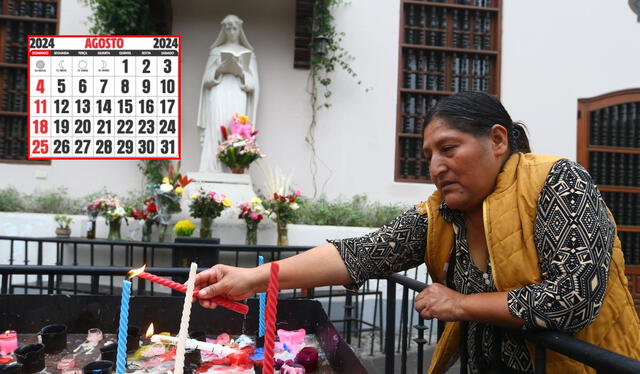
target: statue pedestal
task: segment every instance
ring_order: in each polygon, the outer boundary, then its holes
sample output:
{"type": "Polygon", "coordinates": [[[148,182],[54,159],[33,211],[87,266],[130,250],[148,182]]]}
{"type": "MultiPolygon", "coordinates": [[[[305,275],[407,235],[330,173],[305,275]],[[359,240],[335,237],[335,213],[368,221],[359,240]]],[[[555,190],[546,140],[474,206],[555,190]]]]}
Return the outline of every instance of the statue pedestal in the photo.
{"type": "Polygon", "coordinates": [[[224,194],[231,200],[233,207],[236,207],[240,202],[249,201],[256,196],[252,186],[250,174],[213,173],[199,172],[188,172],[187,177],[195,179],[186,188],[184,194],[185,198],[182,200],[183,206],[183,212],[190,212],[188,207],[191,195],[196,192],[202,187],[206,191],[213,191],[224,194]]]}

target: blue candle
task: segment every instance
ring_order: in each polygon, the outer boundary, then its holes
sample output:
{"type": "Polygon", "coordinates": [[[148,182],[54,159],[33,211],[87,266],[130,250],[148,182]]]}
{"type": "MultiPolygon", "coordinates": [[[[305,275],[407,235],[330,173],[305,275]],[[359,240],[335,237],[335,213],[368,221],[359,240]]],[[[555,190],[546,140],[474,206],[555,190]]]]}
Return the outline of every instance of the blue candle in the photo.
{"type": "MultiPolygon", "coordinates": [[[[258,337],[263,337],[265,333],[265,311],[266,297],[266,293],[259,293],[259,328],[258,337]]],[[[258,264],[259,266],[264,264],[264,258],[263,256],[259,256],[258,260],[258,264]]]]}
{"type": "Polygon", "coordinates": [[[129,304],[132,283],[127,280],[123,280],[120,315],[119,323],[116,368],[116,374],[126,374],[127,343],[129,304]]]}

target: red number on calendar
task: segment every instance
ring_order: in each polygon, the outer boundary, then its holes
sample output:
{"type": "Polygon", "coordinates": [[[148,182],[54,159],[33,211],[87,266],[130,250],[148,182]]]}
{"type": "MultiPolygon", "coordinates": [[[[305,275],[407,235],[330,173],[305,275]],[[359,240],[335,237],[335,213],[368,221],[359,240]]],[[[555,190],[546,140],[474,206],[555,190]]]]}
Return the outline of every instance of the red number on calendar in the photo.
{"type": "Polygon", "coordinates": [[[36,87],[36,91],[40,92],[40,93],[44,94],[45,90],[44,85],[44,80],[40,79],[37,84],[36,87]]]}
{"type": "Polygon", "coordinates": [[[36,105],[36,113],[45,113],[47,112],[46,107],[46,99],[44,100],[35,100],[34,102],[36,105]]]}
{"type": "Polygon", "coordinates": [[[48,140],[39,140],[35,139],[37,140],[33,140],[33,154],[43,154],[43,155],[48,153],[48,140]]]}
{"type": "Polygon", "coordinates": [[[44,119],[40,120],[35,120],[33,121],[35,133],[38,134],[46,134],[48,131],[48,121],[44,119]]]}

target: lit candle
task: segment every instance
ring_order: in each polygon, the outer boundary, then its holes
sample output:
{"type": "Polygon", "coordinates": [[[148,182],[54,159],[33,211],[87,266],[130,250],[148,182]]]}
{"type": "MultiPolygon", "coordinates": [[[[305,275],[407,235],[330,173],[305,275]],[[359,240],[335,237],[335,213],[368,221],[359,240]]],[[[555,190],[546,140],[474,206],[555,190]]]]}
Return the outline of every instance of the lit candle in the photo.
{"type": "Polygon", "coordinates": [[[273,373],[274,355],[275,332],[276,312],[277,314],[278,288],[279,282],[278,278],[279,270],[279,265],[275,262],[271,263],[270,275],[267,292],[266,319],[266,328],[264,340],[264,348],[263,373],[273,373]]]}
{"type": "MultiPolygon", "coordinates": [[[[145,267],[144,265],[143,267],[129,271],[129,277],[132,278],[137,276],[155,283],[162,285],[179,292],[185,293],[187,289],[186,285],[163,278],[144,271],[145,267]]],[[[247,305],[224,298],[222,297],[216,296],[210,299],[218,305],[241,314],[247,314],[249,309],[247,305]]],[[[192,297],[199,298],[199,289],[194,289],[192,297]]]]}
{"type": "Polygon", "coordinates": [[[119,323],[118,344],[116,363],[116,374],[126,374],[126,366],[127,334],[128,326],[129,304],[132,283],[127,280],[123,280],[120,315],[119,323]]]}
{"type": "Polygon", "coordinates": [[[0,335],[0,355],[5,355],[7,356],[12,354],[18,347],[17,336],[17,332],[12,330],[8,330],[1,334],[0,335]]]}
{"type": "Polygon", "coordinates": [[[195,280],[197,269],[197,264],[191,262],[191,266],[188,279],[186,283],[187,289],[186,289],[178,338],[175,360],[174,374],[183,374],[186,344],[186,342],[188,335],[188,330],[190,318],[191,308],[193,300],[193,293],[195,285],[195,280]]]}
{"type": "MultiPolygon", "coordinates": [[[[259,293],[259,328],[258,337],[263,337],[265,333],[265,323],[264,318],[266,298],[266,293],[259,293]]],[[[259,256],[258,260],[258,264],[259,266],[264,264],[264,258],[263,256],[259,256]]]]}

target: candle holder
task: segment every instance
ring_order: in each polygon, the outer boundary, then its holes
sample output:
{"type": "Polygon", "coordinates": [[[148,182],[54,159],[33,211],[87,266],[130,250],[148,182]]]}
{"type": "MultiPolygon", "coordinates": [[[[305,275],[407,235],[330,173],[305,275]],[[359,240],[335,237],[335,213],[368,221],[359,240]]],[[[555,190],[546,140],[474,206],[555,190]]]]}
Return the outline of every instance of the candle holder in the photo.
{"type": "Polygon", "coordinates": [[[111,361],[115,366],[117,354],[117,343],[113,342],[109,342],[102,347],[100,349],[101,355],[100,359],[104,361],[111,361]]]}
{"type": "Polygon", "coordinates": [[[189,332],[189,336],[192,340],[193,339],[204,342],[206,341],[206,334],[204,331],[198,330],[196,331],[191,331],[189,332]]]}
{"type": "Polygon", "coordinates": [[[67,342],[67,326],[62,324],[51,324],[53,325],[48,325],[42,328],[39,334],[39,340],[44,346],[44,352],[49,354],[54,353],[61,351],[66,348],[67,342]]]}
{"type": "Polygon", "coordinates": [[[0,356],[5,355],[9,355],[13,353],[17,349],[18,345],[17,338],[17,332],[13,330],[8,330],[1,334],[0,335],[0,356]]]}
{"type": "Polygon", "coordinates": [[[14,363],[10,364],[0,365],[0,374],[22,374],[22,369],[23,365],[19,363],[14,363]]]}
{"type": "Polygon", "coordinates": [[[129,353],[134,352],[138,350],[140,345],[140,329],[137,327],[133,326],[129,326],[127,330],[127,353],[129,353]]]}
{"type": "Polygon", "coordinates": [[[18,363],[22,364],[22,370],[23,374],[29,374],[36,373],[42,371],[45,367],[45,345],[38,343],[36,344],[30,344],[19,348],[15,350],[14,354],[18,363]]]}
{"type": "Polygon", "coordinates": [[[104,360],[101,360],[90,363],[83,367],[83,374],[109,374],[112,372],[113,362],[104,360]]]}

